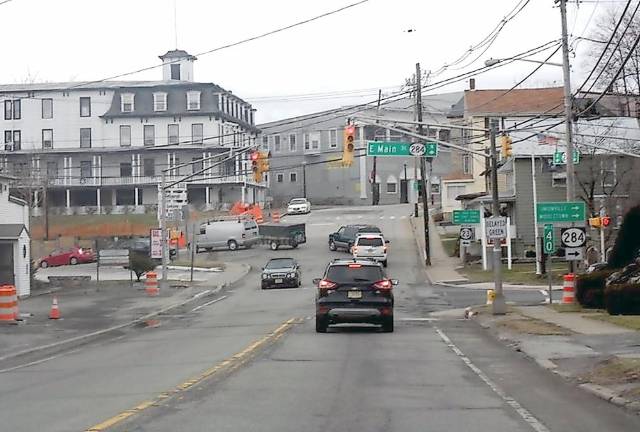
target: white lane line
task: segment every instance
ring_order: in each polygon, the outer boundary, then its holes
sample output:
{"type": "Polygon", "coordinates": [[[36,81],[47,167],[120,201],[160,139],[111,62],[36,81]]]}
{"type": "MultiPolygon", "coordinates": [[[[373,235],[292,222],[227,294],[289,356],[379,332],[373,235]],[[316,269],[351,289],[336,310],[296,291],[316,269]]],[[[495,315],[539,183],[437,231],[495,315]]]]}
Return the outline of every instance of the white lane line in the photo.
{"type": "Polygon", "coordinates": [[[205,307],[215,303],[219,301],[223,300],[228,297],[226,295],[221,297],[210,301],[206,303],[196,307],[191,310],[191,312],[194,312],[199,310],[205,307]]]}
{"type": "Polygon", "coordinates": [[[363,218],[363,215],[360,215],[356,218],[361,219],[363,218]]]}
{"type": "Polygon", "coordinates": [[[543,424],[519,403],[516,400],[509,396],[488,377],[483,371],[473,364],[469,358],[452,342],[448,336],[443,333],[440,329],[434,326],[434,328],[440,337],[451,350],[495,393],[508,405],[512,407],[520,416],[527,423],[537,432],[550,432],[548,428],[543,424]]]}
{"type": "Polygon", "coordinates": [[[379,219],[381,219],[381,220],[386,218],[384,217],[386,216],[380,216],[379,219]]]}
{"type": "Polygon", "coordinates": [[[9,368],[0,370],[0,373],[4,373],[9,372],[27,367],[36,365],[67,355],[72,354],[79,351],[79,349],[76,349],[69,351],[50,356],[45,358],[34,361],[28,363],[22,364],[9,368]]]}
{"type": "Polygon", "coordinates": [[[397,217],[393,216],[390,216],[390,219],[394,219],[397,217]]]}
{"type": "Polygon", "coordinates": [[[405,215],[401,216],[400,215],[400,219],[407,219],[407,216],[405,215]]]}
{"type": "Polygon", "coordinates": [[[334,225],[334,223],[328,222],[326,223],[313,223],[306,225],[309,226],[329,226],[334,225]]]}

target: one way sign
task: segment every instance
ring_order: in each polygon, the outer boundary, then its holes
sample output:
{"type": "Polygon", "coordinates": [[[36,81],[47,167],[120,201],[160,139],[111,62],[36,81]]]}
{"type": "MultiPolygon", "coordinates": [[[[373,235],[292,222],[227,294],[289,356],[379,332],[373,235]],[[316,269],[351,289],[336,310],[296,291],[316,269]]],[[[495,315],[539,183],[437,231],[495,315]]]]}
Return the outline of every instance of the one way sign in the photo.
{"type": "Polygon", "coordinates": [[[566,248],[565,251],[565,260],[570,261],[579,261],[584,259],[584,248],[580,247],[581,248],[566,248]]]}

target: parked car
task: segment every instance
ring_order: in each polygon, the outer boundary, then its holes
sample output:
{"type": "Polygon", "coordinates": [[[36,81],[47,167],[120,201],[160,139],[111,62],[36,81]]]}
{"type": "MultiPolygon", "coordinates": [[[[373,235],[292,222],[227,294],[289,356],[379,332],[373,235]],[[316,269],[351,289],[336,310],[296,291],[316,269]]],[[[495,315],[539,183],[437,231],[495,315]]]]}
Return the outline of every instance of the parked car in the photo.
{"type": "Polygon", "coordinates": [[[309,201],[305,198],[293,198],[289,203],[287,209],[287,214],[303,214],[310,213],[311,209],[311,205],[309,201]]]}
{"type": "Polygon", "coordinates": [[[318,287],[316,299],[316,331],[322,333],[326,332],[329,325],[344,323],[368,323],[381,325],[383,332],[394,332],[394,320],[393,316],[394,306],[393,286],[398,284],[397,280],[388,279],[381,264],[367,260],[353,260],[339,259],[333,261],[327,266],[322,279],[315,279],[314,283],[318,287]]]}
{"type": "Polygon", "coordinates": [[[196,252],[202,249],[211,250],[216,247],[224,247],[234,251],[240,247],[245,247],[249,248],[253,245],[260,242],[259,232],[257,223],[253,220],[239,218],[231,220],[211,221],[200,225],[199,233],[196,237],[196,252]]]}
{"type": "Polygon", "coordinates": [[[261,288],[265,289],[277,287],[298,287],[302,285],[300,268],[296,260],[292,258],[275,258],[269,260],[266,265],[262,268],[261,283],[261,288]]]}
{"type": "Polygon", "coordinates": [[[343,249],[350,253],[352,247],[355,242],[356,238],[359,233],[374,233],[381,234],[381,230],[377,226],[360,224],[358,225],[349,225],[343,226],[336,232],[329,235],[329,248],[331,251],[335,251],[339,249],[343,249]]]}
{"type": "Polygon", "coordinates": [[[96,260],[96,255],[92,248],[86,248],[73,247],[73,248],[64,250],[60,249],[56,249],[48,255],[40,259],[39,266],[42,268],[46,268],[52,266],[72,265],[95,262],[96,260]]]}
{"type": "Polygon", "coordinates": [[[387,267],[387,251],[388,249],[387,244],[390,242],[384,238],[381,234],[368,234],[361,234],[357,235],[356,239],[351,251],[354,259],[367,259],[383,263],[383,267],[387,267]]]}

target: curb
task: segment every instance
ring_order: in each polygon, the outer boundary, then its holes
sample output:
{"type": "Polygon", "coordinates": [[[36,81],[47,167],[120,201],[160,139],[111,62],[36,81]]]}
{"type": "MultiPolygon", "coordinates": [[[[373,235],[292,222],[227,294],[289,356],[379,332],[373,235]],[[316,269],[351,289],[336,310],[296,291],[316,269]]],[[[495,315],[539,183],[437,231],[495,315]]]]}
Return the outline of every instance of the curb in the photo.
{"type": "Polygon", "coordinates": [[[424,251],[419,242],[417,233],[416,233],[414,221],[413,222],[414,216],[412,212],[409,216],[409,222],[416,244],[416,249],[421,259],[422,263],[422,267],[428,281],[430,285],[441,285],[434,281],[429,273],[426,268],[425,261],[426,257],[424,255],[424,251]]]}
{"type": "MultiPolygon", "coordinates": [[[[225,271],[224,270],[218,267],[210,268],[198,267],[194,267],[193,269],[194,271],[203,272],[207,272],[222,273],[225,271]]],[[[190,267],[184,266],[166,266],[169,270],[190,271],[191,269],[190,267]]]]}
{"type": "Polygon", "coordinates": [[[99,336],[115,331],[132,326],[161,314],[165,313],[173,309],[183,306],[200,298],[206,296],[210,296],[215,294],[222,290],[224,286],[230,286],[235,284],[246,276],[251,271],[251,266],[243,263],[244,270],[238,278],[233,281],[222,284],[214,289],[202,291],[185,300],[150,313],[136,319],[104,329],[95,331],[87,334],[77,336],[67,339],[49,344],[31,348],[0,357],[0,361],[3,361],[19,357],[48,349],[59,347],[76,342],[84,341],[88,341],[99,336]]]}

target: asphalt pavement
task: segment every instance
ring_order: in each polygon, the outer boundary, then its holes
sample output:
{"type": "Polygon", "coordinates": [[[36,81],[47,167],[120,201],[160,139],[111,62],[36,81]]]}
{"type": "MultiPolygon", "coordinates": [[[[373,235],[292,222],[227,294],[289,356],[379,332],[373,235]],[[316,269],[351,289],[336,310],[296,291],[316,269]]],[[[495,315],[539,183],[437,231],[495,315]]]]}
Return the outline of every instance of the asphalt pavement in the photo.
{"type": "MultiPolygon", "coordinates": [[[[492,339],[476,323],[456,317],[432,319],[430,313],[484,302],[484,291],[428,285],[407,218],[412,210],[407,205],[314,210],[310,215],[288,216],[283,221],[306,221],[308,242],[295,250],[272,251],[261,247],[217,254],[218,260],[250,264],[254,270],[242,281],[229,289],[158,317],[156,325],[133,328],[112,339],[75,348],[50,358],[35,359],[7,370],[0,361],[0,409],[3,431],[98,431],[386,431],[637,431],[640,419],[578,389],[492,339]],[[344,224],[357,222],[378,224],[391,242],[388,275],[401,281],[396,290],[396,333],[386,334],[365,326],[332,329],[328,334],[315,334],[313,322],[315,288],[310,285],[331,258],[348,256],[343,252],[328,252],[327,235],[344,224]],[[303,288],[261,291],[259,269],[270,257],[295,257],[303,270],[303,288]]],[[[545,298],[535,291],[506,292],[507,299],[536,304],[545,298]]]]}

